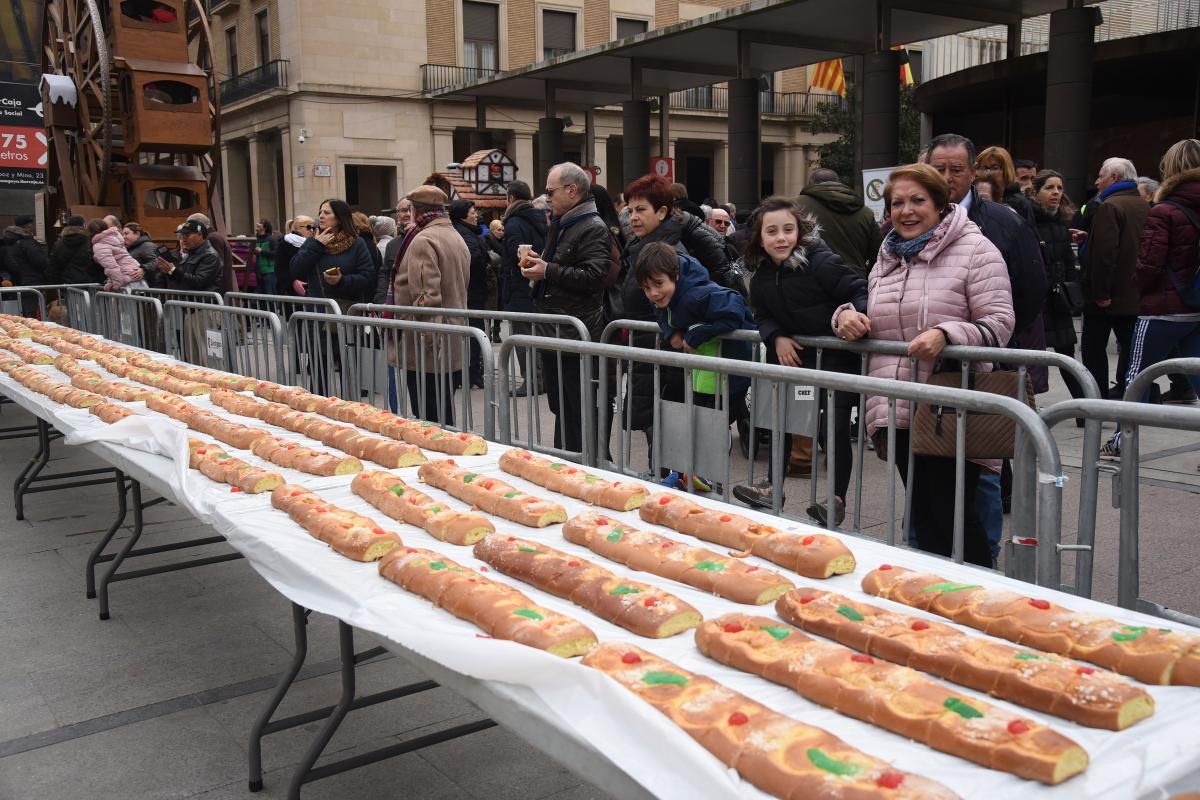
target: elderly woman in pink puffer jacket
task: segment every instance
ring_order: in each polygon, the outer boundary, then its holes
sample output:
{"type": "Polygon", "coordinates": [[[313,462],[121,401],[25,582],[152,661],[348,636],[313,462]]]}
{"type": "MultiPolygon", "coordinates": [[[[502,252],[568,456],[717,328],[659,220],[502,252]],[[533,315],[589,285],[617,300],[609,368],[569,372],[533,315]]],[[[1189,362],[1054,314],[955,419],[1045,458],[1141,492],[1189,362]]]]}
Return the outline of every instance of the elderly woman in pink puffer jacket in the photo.
{"type": "MultiPolygon", "coordinates": [[[[918,381],[925,382],[933,371],[946,344],[985,346],[1007,343],[1015,321],[1008,272],[1001,254],[968,218],[965,208],[949,203],[949,188],[940,173],[924,164],[900,167],[892,172],[884,194],[895,227],[885,240],[869,279],[869,298],[866,316],[844,306],[835,313],[834,326],[839,336],[853,341],[868,334],[873,338],[909,342],[908,354],[918,359],[918,381]]],[[[906,475],[909,441],[910,403],[896,401],[896,461],[902,478],[912,493],[912,523],[921,550],[950,556],[955,500],[945,489],[955,484],[955,459],[916,455],[913,476],[906,475]]],[[[981,464],[968,462],[964,492],[964,560],[991,567],[990,547],[974,502],[981,464]]],[[[907,381],[911,376],[908,357],[872,354],[868,367],[870,376],[907,381]]],[[[879,396],[868,398],[866,409],[867,434],[876,438],[877,453],[886,452],[881,438],[886,434],[888,401],[879,396]]]]}

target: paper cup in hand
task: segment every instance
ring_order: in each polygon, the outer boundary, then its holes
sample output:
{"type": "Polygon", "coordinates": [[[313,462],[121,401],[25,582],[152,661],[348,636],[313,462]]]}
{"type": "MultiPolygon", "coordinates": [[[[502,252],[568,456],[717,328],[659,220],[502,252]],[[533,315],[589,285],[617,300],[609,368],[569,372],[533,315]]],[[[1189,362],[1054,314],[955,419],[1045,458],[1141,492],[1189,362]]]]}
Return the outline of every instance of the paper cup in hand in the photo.
{"type": "Polygon", "coordinates": [[[533,250],[533,246],[529,244],[520,244],[517,249],[518,261],[518,266],[523,266],[527,258],[533,250]]]}

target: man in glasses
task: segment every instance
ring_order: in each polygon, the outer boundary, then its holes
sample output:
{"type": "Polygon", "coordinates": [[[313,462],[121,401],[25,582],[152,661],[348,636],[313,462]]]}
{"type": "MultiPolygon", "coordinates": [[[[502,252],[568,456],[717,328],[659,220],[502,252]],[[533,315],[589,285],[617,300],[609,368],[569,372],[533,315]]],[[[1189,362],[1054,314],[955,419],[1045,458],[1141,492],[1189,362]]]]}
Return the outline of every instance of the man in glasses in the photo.
{"type": "MultiPolygon", "coordinates": [[[[532,291],[536,312],[576,316],[587,327],[594,341],[599,341],[604,325],[603,296],[616,277],[609,274],[613,265],[619,270],[619,261],[613,261],[615,247],[607,226],[598,213],[590,193],[591,183],[589,174],[575,163],[566,162],[552,167],[547,178],[545,192],[552,215],[544,249],[540,256],[528,255],[519,263],[522,277],[534,284],[532,291]]],[[[554,446],[581,453],[583,443],[581,365],[579,357],[561,354],[561,372],[558,353],[543,353],[542,368],[551,411],[556,415],[554,446]]],[[[564,338],[571,335],[569,327],[555,332],[552,326],[534,326],[538,335],[564,338]]]]}
{"type": "Polygon", "coordinates": [[[290,265],[292,258],[307,238],[312,237],[316,231],[316,225],[311,217],[301,215],[294,218],[290,229],[279,243],[276,258],[276,270],[278,291],[283,294],[290,295],[300,295],[304,293],[303,282],[294,280],[292,274],[290,265]],[[300,288],[295,287],[296,282],[300,284],[300,288]]]}
{"type": "Polygon", "coordinates": [[[723,208],[718,206],[711,209],[705,221],[706,225],[717,233],[721,239],[727,258],[731,264],[741,257],[740,248],[731,235],[732,223],[728,212],[723,208]]]}

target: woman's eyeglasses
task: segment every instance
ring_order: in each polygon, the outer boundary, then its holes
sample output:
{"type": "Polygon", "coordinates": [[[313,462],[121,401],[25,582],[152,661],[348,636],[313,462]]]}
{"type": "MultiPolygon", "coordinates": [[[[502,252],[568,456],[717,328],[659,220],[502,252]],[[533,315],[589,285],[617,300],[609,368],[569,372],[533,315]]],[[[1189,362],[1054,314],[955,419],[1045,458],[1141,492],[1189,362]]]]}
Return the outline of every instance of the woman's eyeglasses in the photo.
{"type": "Polygon", "coordinates": [[[308,224],[302,227],[307,230],[312,231],[316,231],[316,226],[312,224],[308,224]]]}

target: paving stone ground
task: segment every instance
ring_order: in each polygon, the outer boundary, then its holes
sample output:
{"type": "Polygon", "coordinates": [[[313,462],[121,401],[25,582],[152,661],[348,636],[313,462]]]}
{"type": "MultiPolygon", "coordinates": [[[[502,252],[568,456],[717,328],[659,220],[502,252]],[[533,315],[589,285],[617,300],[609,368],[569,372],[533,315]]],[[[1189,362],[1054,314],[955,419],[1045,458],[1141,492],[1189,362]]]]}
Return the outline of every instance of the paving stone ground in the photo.
{"type": "MultiPolygon", "coordinates": [[[[289,604],[240,560],[113,585],[111,620],[98,621],[96,601],[84,598],[83,573],[86,557],[111,520],[116,505],[111,486],[29,496],[25,520],[17,521],[8,488],[34,448],[30,440],[0,441],[0,693],[0,798],[67,800],[101,798],[246,798],[247,731],[291,652],[289,604]]],[[[587,800],[607,796],[506,729],[496,728],[308,785],[303,797],[348,800],[387,797],[587,800]]],[[[1200,483],[1200,435],[1147,430],[1142,443],[1141,537],[1143,597],[1200,615],[1200,548],[1196,544],[1200,483]]],[[[353,712],[327,751],[326,761],[483,717],[475,707],[445,689],[353,712]]],[[[333,703],[338,695],[335,625],[315,615],[310,624],[310,667],[282,708],[287,713],[333,703]]],[[[1111,478],[1102,475],[1093,596],[1106,601],[1116,598],[1117,511],[1111,507],[1111,478]]],[[[318,726],[314,723],[265,740],[266,798],[284,798],[289,777],[318,726]]],[[[883,464],[868,453],[863,510],[866,534],[886,538],[888,481],[883,464]]],[[[201,536],[205,530],[180,509],[166,504],[148,510],[144,546],[201,536]]],[[[1055,430],[1069,479],[1065,491],[1064,540],[1073,539],[1078,500],[1080,432],[1070,425],[1055,430]]],[[[358,670],[363,692],[377,691],[417,679],[420,675],[399,657],[388,657],[358,670]]],[[[50,469],[57,471],[100,466],[88,453],[56,443],[50,469]]],[[[809,481],[787,479],[788,511],[802,514],[809,481]]],[[[0,407],[0,428],[30,421],[18,408],[0,407]]],[[[1044,404],[1067,396],[1056,376],[1044,404]]],[[[138,567],[179,555],[141,558],[138,567]]]]}

